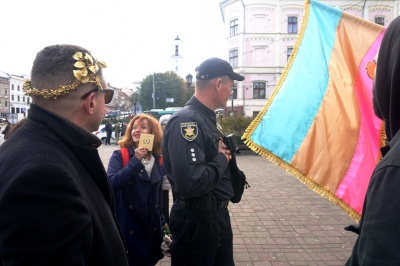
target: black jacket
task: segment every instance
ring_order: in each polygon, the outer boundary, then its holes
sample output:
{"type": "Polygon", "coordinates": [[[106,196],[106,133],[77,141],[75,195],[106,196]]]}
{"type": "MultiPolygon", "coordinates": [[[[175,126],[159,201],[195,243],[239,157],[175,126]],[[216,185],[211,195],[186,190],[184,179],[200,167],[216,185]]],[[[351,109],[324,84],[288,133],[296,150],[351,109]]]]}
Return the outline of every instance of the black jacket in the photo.
{"type": "Polygon", "coordinates": [[[211,110],[202,104],[194,95],[185,107],[172,115],[163,134],[163,149],[164,167],[173,190],[178,193],[178,198],[183,199],[187,199],[196,198],[213,190],[213,192],[217,200],[230,200],[233,195],[233,190],[230,172],[228,166],[228,161],[223,153],[218,153],[218,141],[221,135],[218,131],[216,124],[216,114],[211,110]]]}
{"type": "Polygon", "coordinates": [[[102,143],[94,135],[67,121],[32,104],[28,118],[25,124],[15,132],[10,137],[0,148],[0,265],[127,265],[126,253],[116,221],[113,195],[102,163],[98,154],[97,148],[102,143]]]}

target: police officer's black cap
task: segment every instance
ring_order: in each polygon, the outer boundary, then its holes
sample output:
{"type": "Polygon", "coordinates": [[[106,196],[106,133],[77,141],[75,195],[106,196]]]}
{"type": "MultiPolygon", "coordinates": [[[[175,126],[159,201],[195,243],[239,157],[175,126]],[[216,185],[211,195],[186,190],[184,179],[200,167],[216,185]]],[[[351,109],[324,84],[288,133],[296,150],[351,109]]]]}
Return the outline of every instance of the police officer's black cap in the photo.
{"type": "Polygon", "coordinates": [[[233,80],[242,81],[246,78],[245,77],[234,72],[233,69],[230,64],[226,61],[219,58],[210,58],[201,63],[196,69],[196,79],[199,80],[205,80],[212,79],[217,77],[228,76],[233,80]]]}

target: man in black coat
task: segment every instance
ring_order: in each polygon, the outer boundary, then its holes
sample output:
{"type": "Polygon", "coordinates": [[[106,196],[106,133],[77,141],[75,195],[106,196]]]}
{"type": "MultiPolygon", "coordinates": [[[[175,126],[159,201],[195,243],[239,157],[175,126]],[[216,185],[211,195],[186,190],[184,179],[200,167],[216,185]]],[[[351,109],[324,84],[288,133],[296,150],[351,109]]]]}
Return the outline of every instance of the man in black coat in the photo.
{"type": "Polygon", "coordinates": [[[113,122],[112,120],[108,120],[110,121],[105,125],[106,137],[105,145],[111,145],[111,143],[110,142],[113,130],[113,122]]]}
{"type": "Polygon", "coordinates": [[[102,143],[96,136],[90,133],[98,128],[103,116],[105,105],[111,101],[114,92],[107,89],[101,68],[105,67],[105,63],[97,60],[84,48],[71,45],[53,45],[45,48],[38,53],[33,64],[30,81],[26,81],[23,86],[25,93],[33,98],[33,103],[25,123],[13,133],[0,149],[0,265],[128,265],[125,248],[116,221],[113,194],[97,149],[102,143]]]}

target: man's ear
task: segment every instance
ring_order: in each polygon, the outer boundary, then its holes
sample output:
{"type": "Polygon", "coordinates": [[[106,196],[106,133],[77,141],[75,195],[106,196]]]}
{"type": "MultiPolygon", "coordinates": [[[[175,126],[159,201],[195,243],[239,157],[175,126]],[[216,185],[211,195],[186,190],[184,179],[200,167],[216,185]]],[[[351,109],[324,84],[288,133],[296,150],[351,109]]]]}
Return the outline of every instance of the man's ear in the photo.
{"type": "Polygon", "coordinates": [[[215,87],[218,93],[220,91],[222,83],[222,79],[221,78],[217,78],[215,82],[215,87]]]}
{"type": "Polygon", "coordinates": [[[96,93],[92,93],[85,99],[84,99],[83,103],[83,107],[86,113],[91,115],[92,114],[93,114],[96,107],[95,94],[96,93]]]}

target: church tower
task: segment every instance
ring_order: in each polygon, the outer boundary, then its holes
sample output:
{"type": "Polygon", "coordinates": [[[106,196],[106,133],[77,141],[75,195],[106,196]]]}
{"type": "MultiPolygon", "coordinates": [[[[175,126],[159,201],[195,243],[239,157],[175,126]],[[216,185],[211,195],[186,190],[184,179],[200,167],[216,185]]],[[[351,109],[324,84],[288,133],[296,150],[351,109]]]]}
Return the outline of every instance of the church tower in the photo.
{"type": "Polygon", "coordinates": [[[174,41],[175,47],[175,51],[173,55],[171,57],[171,62],[172,68],[171,70],[178,74],[176,75],[182,76],[182,72],[181,74],[182,69],[181,69],[183,61],[183,57],[181,55],[179,51],[179,46],[181,43],[181,41],[178,35],[177,36],[174,41]]]}

